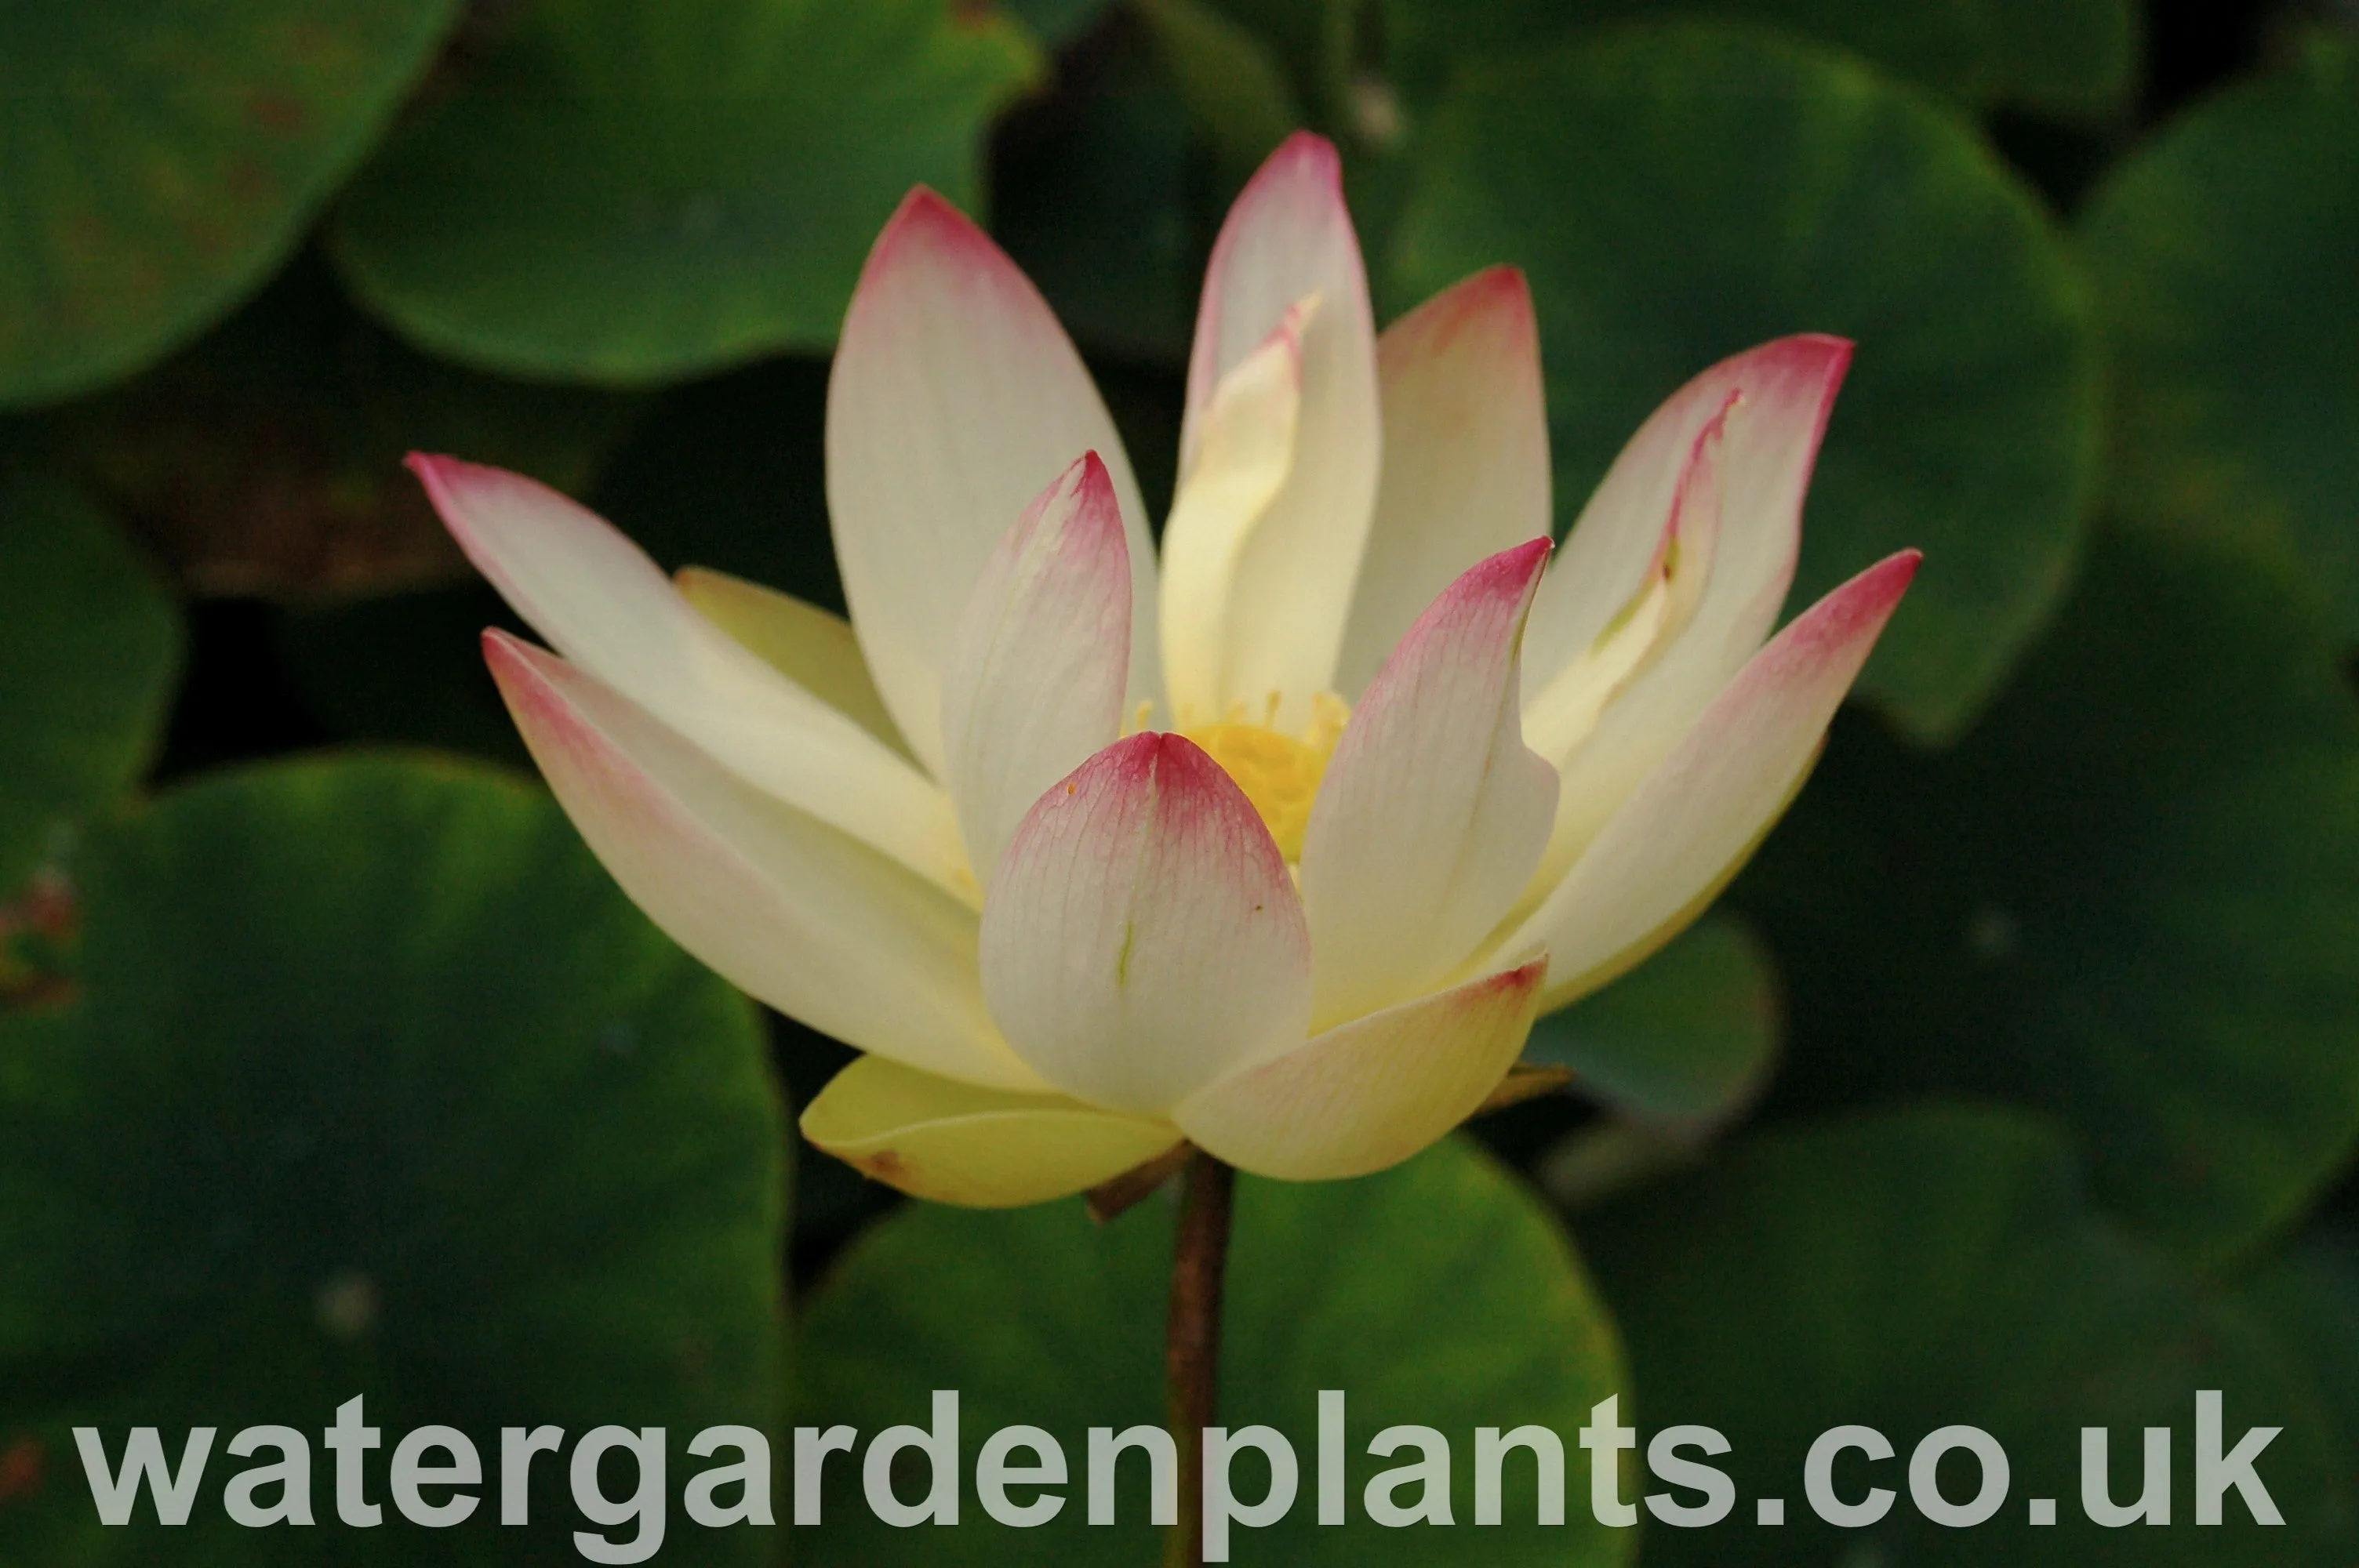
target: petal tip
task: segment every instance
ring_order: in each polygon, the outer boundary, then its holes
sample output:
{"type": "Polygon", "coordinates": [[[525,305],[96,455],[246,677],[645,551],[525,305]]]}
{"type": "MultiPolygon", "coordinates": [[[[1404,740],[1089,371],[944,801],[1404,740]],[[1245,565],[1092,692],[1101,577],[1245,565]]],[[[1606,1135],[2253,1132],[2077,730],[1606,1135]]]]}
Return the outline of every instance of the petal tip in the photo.
{"type": "Polygon", "coordinates": [[[1274,171],[1307,173],[1340,189],[1342,176],[1341,156],[1332,140],[1308,129],[1298,129],[1288,135],[1265,161],[1257,176],[1274,171]]]}

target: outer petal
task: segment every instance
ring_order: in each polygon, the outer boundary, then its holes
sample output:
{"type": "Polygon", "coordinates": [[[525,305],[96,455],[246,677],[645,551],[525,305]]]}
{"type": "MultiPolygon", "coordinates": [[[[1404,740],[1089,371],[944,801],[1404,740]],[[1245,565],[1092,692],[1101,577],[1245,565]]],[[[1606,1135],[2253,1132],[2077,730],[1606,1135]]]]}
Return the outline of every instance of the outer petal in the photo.
{"type": "Polygon", "coordinates": [[[1522,742],[1516,647],[1550,545],[1544,535],[1478,564],[1451,585],[1408,631],[1346,728],[1314,805],[1300,864],[1301,888],[1315,955],[1314,1028],[1352,1018],[1430,989],[1490,933],[1524,889],[1549,838],[1557,803],[1557,773],[1522,742]]]}
{"type": "Polygon", "coordinates": [[[532,753],[569,816],[625,892],[669,935],[727,979],[761,1000],[849,1044],[935,1072],[1006,1088],[1038,1089],[1040,1083],[1002,1043],[984,1004],[974,957],[976,921],[973,912],[855,840],[757,792],[596,678],[543,651],[495,632],[485,634],[486,658],[532,753]]]}
{"type": "Polygon", "coordinates": [[[1041,797],[1010,844],[984,904],[981,945],[984,995],[1012,1046],[1052,1086],[1103,1107],[1159,1114],[1182,1097],[1240,1065],[1297,1044],[1307,1032],[1311,958],[1299,901],[1275,844],[1243,793],[1203,751],[1178,735],[1146,732],[1112,744],[1041,797]]]}
{"type": "Polygon", "coordinates": [[[690,606],[751,652],[907,757],[908,750],[875,686],[848,620],[773,589],[708,568],[690,567],[675,573],[675,583],[690,606]]]}
{"type": "Polygon", "coordinates": [[[944,675],[943,709],[946,773],[973,864],[985,883],[1019,822],[1043,791],[1118,736],[1121,728],[1129,644],[1130,575],[1123,523],[1107,471],[1094,451],[1071,463],[1009,530],[985,567],[962,618],[944,675]]]}
{"type": "Polygon", "coordinates": [[[1724,886],[1799,790],[1821,745],[1824,730],[1913,577],[1919,556],[1908,550],[1887,558],[1829,593],[1764,647],[1623,806],[1561,882],[1503,948],[1513,953],[1543,945],[1552,957],[1552,981],[1543,1006],[1552,1009],[1596,989],[1640,961],[1683,926],[1724,886]]]}
{"type": "Polygon", "coordinates": [[[1387,328],[1376,343],[1383,425],[1382,471],[1371,528],[1334,686],[1353,701],[1416,618],[1461,572],[1488,556],[1552,532],[1549,453],[1536,322],[1529,290],[1520,271],[1503,265],[1482,272],[1430,299],[1387,328]]]}
{"type": "Polygon", "coordinates": [[[826,475],[834,538],[848,604],[877,686],[919,758],[941,776],[939,685],[962,612],[993,548],[1027,504],[1084,450],[1101,454],[1122,510],[1134,586],[1130,669],[1135,697],[1157,694],[1153,557],[1144,506],[1114,427],[1078,355],[1037,290],[996,245],[940,197],[920,187],[905,200],[873,248],[843,326],[829,384],[826,438],[826,475]]]}
{"type": "Polygon", "coordinates": [[[1294,460],[1288,478],[1243,545],[1234,582],[1224,701],[1244,700],[1257,710],[1269,693],[1280,695],[1279,724],[1294,730],[1309,720],[1310,697],[1331,684],[1375,501],[1382,438],[1375,363],[1374,331],[1362,259],[1342,194],[1340,161],[1332,144],[1299,133],[1278,147],[1238,197],[1214,245],[1201,303],[1190,362],[1180,471],[1183,485],[1201,454],[1206,415],[1219,381],[1277,329],[1288,308],[1312,294],[1320,300],[1304,334],[1302,397],[1294,460]]]}
{"type": "Polygon", "coordinates": [[[840,1072],[804,1111],[799,1127],[810,1142],[877,1179],[920,1198],[973,1207],[1010,1207],[1042,1202],[1088,1190],[1177,1145],[1181,1134],[1169,1122],[1102,1110],[1060,1096],[981,1088],[867,1055],[840,1072]]]}
{"type": "Polygon", "coordinates": [[[1240,1071],[1180,1103],[1173,1119],[1199,1146],[1245,1170],[1282,1180],[1322,1180],[1359,1176],[1399,1162],[1436,1141],[1474,1112],[1513,1065],[1529,1033],[1547,963],[1538,959],[1329,1030],[1283,1056],[1240,1071]]]}
{"type": "Polygon", "coordinates": [[[903,759],[850,719],[754,655],[695,611],[651,560],[618,531],[567,498],[523,477],[445,458],[412,455],[410,464],[463,551],[522,617],[566,657],[665,722],[748,783],[876,848],[947,888],[972,890],[948,797],[903,759]]]}

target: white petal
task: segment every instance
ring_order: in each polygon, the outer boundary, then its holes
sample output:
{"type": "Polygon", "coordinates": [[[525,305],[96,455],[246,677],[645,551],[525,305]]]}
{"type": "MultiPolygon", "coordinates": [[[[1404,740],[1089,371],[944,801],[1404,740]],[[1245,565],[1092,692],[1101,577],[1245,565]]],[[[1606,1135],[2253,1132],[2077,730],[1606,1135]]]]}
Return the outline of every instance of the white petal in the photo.
{"type": "Polygon", "coordinates": [[[1462,571],[1491,555],[1552,532],[1549,454],[1536,323],[1529,291],[1519,270],[1491,267],[1435,297],[1386,329],[1376,342],[1383,422],[1382,473],[1368,541],[1334,686],[1353,702],[1416,617],[1462,571]]]}
{"type": "Polygon", "coordinates": [[[514,609],[561,654],[658,718],[750,784],[883,851],[920,874],[970,900],[976,897],[947,795],[901,757],[851,719],[777,672],[695,611],[653,561],[611,525],[561,494],[518,475],[444,458],[412,454],[410,463],[459,545],[514,609]]]}
{"type": "Polygon", "coordinates": [[[1696,916],[1735,872],[1799,790],[1820,748],[1826,728],[1908,584],[1919,558],[1909,550],[1887,558],[1829,593],[1761,649],[1615,814],[1561,882],[1500,950],[1516,952],[1544,946],[1551,959],[1551,981],[1543,1006],[1550,1010],[1598,988],[1641,960],[1696,916]]]}
{"type": "Polygon", "coordinates": [[[972,911],[849,837],[756,791],[592,675],[496,631],[485,635],[486,658],[535,760],[590,847],[634,902],[676,941],[747,993],[843,1042],[933,1073],[1007,1089],[1039,1089],[1040,1082],[1003,1044],[984,1003],[975,957],[976,919],[972,911]]]}
{"type": "Polygon", "coordinates": [[[1236,784],[1198,747],[1178,735],[1146,732],[1106,748],[1043,795],[1011,842],[984,907],[981,952],[985,996],[1011,1046],[1052,1086],[1103,1108],[1159,1114],[1182,1097],[1242,1065],[1299,1044],[1307,1031],[1311,958],[1299,899],[1274,841],[1236,784]]]}
{"type": "Polygon", "coordinates": [[[1270,693],[1279,695],[1278,726],[1292,731],[1310,721],[1311,697],[1331,685],[1375,502],[1382,444],[1373,324],[1361,254],[1343,198],[1339,156],[1324,139],[1299,133],[1275,151],[1234,202],[1213,249],[1200,307],[1190,367],[1180,466],[1183,485],[1202,454],[1214,389],[1234,367],[1264,342],[1296,302],[1315,295],[1320,304],[1303,336],[1301,411],[1289,474],[1242,546],[1232,587],[1222,702],[1244,701],[1257,713],[1270,693]]]}
{"type": "Polygon", "coordinates": [[[1287,1054],[1243,1070],[1181,1102],[1173,1118],[1197,1145],[1244,1170],[1281,1180],[1345,1179],[1386,1168],[1427,1148],[1475,1112],[1513,1065],[1528,1036],[1547,962],[1537,960],[1359,1019],[1321,1033],[1287,1054]]]}
{"type": "Polygon", "coordinates": [[[944,675],[943,718],[947,783],[956,804],[971,861],[985,882],[1018,824],[1041,793],[1120,734],[1129,644],[1130,575],[1123,524],[1108,472],[1093,452],[1070,466],[1012,526],[987,563],[960,625],[944,675]]]}
{"type": "Polygon", "coordinates": [[[1524,745],[1519,714],[1516,646],[1549,545],[1546,535],[1480,563],[1450,585],[1404,636],[1345,730],[1313,806],[1300,864],[1301,889],[1315,956],[1313,1028],[1324,1028],[1421,993],[1451,971],[1509,910],[1531,876],[1555,819],[1555,770],[1524,745]]]}
{"type": "Polygon", "coordinates": [[[1133,699],[1158,694],[1152,547],[1144,508],[1118,436],[1081,360],[1038,291],[995,244],[940,198],[921,187],[906,200],[872,249],[839,341],[827,395],[826,473],[832,529],[848,605],[877,685],[917,755],[940,777],[940,684],[959,618],[994,547],[1028,503],[1083,451],[1097,451],[1107,468],[1127,532],[1134,591],[1130,668],[1133,699]]]}

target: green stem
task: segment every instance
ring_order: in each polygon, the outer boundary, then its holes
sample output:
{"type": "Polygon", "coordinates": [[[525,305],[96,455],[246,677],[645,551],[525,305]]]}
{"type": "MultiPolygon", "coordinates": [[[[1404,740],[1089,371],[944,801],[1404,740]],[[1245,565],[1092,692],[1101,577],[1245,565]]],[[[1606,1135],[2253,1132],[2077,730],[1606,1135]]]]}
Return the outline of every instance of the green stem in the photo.
{"type": "Polygon", "coordinates": [[[1232,1215],[1234,1171],[1212,1155],[1197,1151],[1186,1165],[1173,1265],[1167,1345],[1169,1428],[1179,1453],[1178,1518],[1167,1540],[1166,1568],[1197,1568],[1201,1562],[1202,1476],[1202,1432],[1216,1417],[1223,1287],[1232,1215]]]}

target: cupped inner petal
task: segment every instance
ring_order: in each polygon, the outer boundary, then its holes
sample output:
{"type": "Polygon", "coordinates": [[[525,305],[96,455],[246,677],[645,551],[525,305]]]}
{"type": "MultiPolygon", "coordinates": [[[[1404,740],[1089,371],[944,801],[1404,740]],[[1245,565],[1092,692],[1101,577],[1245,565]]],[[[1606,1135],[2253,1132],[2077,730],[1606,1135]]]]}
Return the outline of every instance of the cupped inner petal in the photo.
{"type": "Polygon", "coordinates": [[[1010,1207],[1052,1200],[1093,1188],[1171,1149],[1181,1138],[1170,1122],[1102,1110],[1061,1096],[986,1089],[869,1056],[856,1060],[835,1076],[804,1111],[799,1128],[810,1142],[880,1181],[923,1199],[973,1207],[1010,1207]]]}
{"type": "Polygon", "coordinates": [[[1119,735],[1129,654],[1130,571],[1122,519],[1107,471],[1094,452],[1076,460],[1018,518],[986,564],[961,622],[945,671],[942,722],[946,773],[971,860],[986,885],[1009,837],[1043,791],[1119,735]]]}
{"type": "Polygon", "coordinates": [[[1373,322],[1362,258],[1342,192],[1340,158],[1332,144],[1299,133],[1277,149],[1239,195],[1216,241],[1207,272],[1190,357],[1181,466],[1183,485],[1204,459],[1217,389],[1242,360],[1256,351],[1298,302],[1315,294],[1320,308],[1301,330],[1301,392],[1293,457],[1282,483],[1238,545],[1228,583],[1217,716],[1234,700],[1256,709],[1274,695],[1277,729],[1300,730],[1316,693],[1331,688],[1373,512],[1382,446],[1373,322]]]}
{"type": "Polygon", "coordinates": [[[1164,674],[1174,721],[1181,726],[1206,721],[1225,712],[1233,702],[1228,677],[1230,625],[1236,568],[1246,541],[1284,483],[1293,463],[1300,405],[1302,331],[1320,303],[1314,294],[1294,303],[1266,340],[1222,377],[1200,422],[1194,459],[1180,483],[1163,536],[1159,590],[1164,674]]]}
{"type": "Polygon", "coordinates": [[[1517,643],[1550,545],[1545,535],[1478,564],[1452,583],[1413,625],[1371,686],[1343,737],[1313,809],[1301,860],[1300,883],[1314,948],[1314,1028],[1323,1028],[1420,993],[1450,973],[1507,912],[1527,882],[1555,818],[1555,771],[1526,745],[1518,701],[1517,643]]]}
{"type": "Polygon", "coordinates": [[[1243,792],[1203,751],[1179,735],[1147,732],[1111,744],[1043,795],[1011,840],[984,903],[980,946],[984,994],[1011,1046],[1052,1086],[1101,1108],[1155,1114],[1243,1063],[1277,1053],[1303,1039],[1310,1012],[1310,953],[1299,898],[1277,848],[1243,792]]]}

